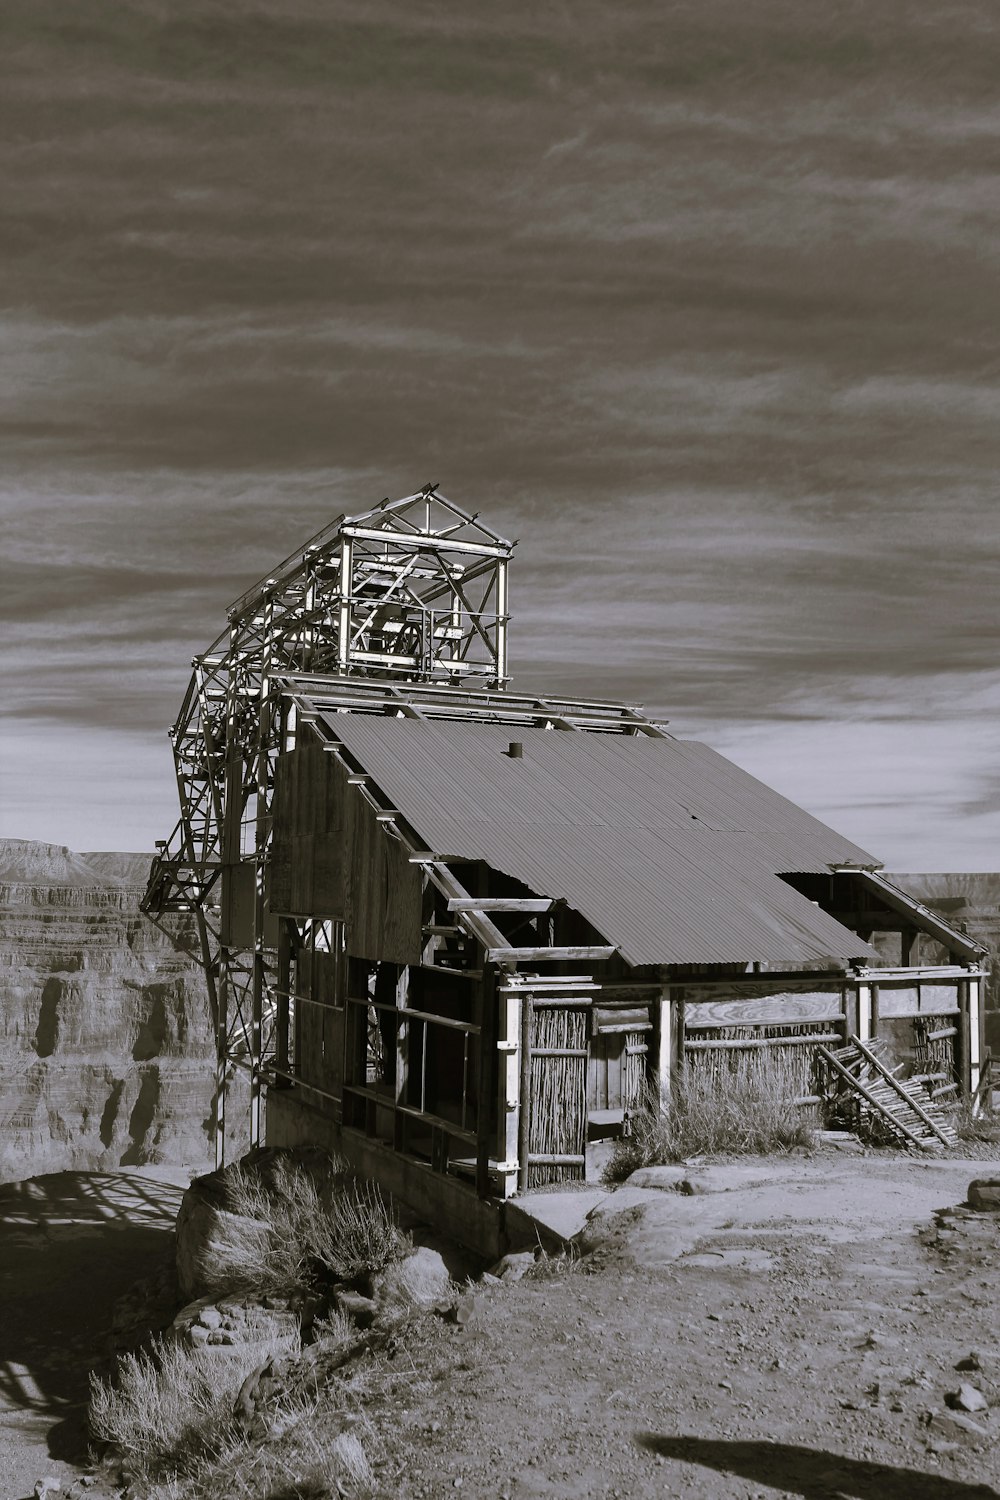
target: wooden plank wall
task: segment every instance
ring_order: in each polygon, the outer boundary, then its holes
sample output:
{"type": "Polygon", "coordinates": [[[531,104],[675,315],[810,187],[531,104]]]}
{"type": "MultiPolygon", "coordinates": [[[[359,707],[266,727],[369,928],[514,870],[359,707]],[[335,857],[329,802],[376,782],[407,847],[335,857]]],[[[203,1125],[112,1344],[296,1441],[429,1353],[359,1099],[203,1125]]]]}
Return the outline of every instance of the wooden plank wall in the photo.
{"type": "Polygon", "coordinates": [[[272,911],[288,915],[333,918],[345,921],[347,952],[355,957],[404,965],[420,961],[422,909],[422,874],[399,843],[389,838],[359,788],[349,785],[344,767],[320,745],[306,741],[280,757],[276,771],[269,898],[272,911]]]}

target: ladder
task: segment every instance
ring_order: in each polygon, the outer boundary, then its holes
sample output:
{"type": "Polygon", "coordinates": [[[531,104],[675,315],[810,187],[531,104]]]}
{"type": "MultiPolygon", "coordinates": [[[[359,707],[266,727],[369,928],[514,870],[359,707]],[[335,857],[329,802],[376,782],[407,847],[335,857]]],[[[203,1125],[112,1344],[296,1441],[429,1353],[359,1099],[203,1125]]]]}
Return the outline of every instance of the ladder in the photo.
{"type": "Polygon", "coordinates": [[[838,1048],[818,1047],[817,1052],[833,1074],[854,1093],[863,1119],[875,1120],[904,1143],[922,1150],[937,1150],[958,1144],[957,1133],[941,1108],[916,1079],[902,1080],[895,1076],[902,1070],[902,1064],[890,1069],[882,1060],[878,1042],[862,1042],[857,1036],[850,1036],[847,1045],[838,1048]]]}

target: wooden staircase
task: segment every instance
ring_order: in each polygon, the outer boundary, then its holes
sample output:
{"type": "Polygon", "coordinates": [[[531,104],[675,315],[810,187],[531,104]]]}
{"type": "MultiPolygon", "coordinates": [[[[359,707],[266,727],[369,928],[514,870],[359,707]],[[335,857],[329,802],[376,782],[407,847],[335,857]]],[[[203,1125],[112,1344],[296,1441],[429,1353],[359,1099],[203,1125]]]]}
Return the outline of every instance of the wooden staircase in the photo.
{"type": "Polygon", "coordinates": [[[820,1045],[816,1050],[834,1077],[854,1094],[863,1119],[876,1122],[907,1145],[924,1150],[938,1150],[958,1143],[957,1133],[942,1109],[929,1092],[922,1078],[902,1080],[896,1076],[903,1066],[888,1068],[882,1059],[878,1042],[864,1042],[852,1035],[846,1046],[835,1048],[820,1045]]]}

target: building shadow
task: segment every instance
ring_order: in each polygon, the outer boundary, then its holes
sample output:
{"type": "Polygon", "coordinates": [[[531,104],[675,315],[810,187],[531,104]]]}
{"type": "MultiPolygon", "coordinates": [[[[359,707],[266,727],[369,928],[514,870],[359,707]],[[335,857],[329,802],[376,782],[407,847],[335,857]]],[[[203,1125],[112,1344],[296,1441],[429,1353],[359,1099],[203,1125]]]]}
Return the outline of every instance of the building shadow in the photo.
{"type": "Polygon", "coordinates": [[[1000,1500],[1000,1492],[984,1484],[978,1485],[915,1469],[849,1459],[831,1452],[769,1441],[727,1441],[687,1436],[668,1436],[642,1432],[635,1437],[639,1446],[660,1456],[713,1469],[722,1474],[739,1476],[751,1482],[786,1490],[807,1500],[829,1500],[839,1491],[855,1500],[1000,1500]]]}
{"type": "Polygon", "coordinates": [[[0,1282],[3,1288],[3,1314],[0,1320],[0,1414],[6,1427],[22,1434],[24,1442],[44,1441],[50,1456],[74,1463],[86,1458],[88,1442],[86,1419],[90,1370],[109,1364],[114,1306],[137,1280],[155,1274],[173,1254],[173,1230],[184,1187],[134,1173],[62,1172],[0,1187],[0,1282]]]}

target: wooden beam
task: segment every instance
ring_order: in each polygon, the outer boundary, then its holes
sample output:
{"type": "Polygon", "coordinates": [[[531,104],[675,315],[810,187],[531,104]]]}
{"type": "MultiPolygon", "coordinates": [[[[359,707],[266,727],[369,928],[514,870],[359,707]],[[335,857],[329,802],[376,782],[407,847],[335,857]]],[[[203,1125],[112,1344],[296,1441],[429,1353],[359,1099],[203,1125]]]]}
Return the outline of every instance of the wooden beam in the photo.
{"type": "Polygon", "coordinates": [[[553,900],[548,898],[492,898],[488,897],[478,898],[471,897],[448,899],[448,911],[509,912],[533,912],[541,913],[548,912],[554,905],[553,900]]]}
{"type": "Polygon", "coordinates": [[[488,949],[489,961],[495,963],[507,963],[565,961],[581,959],[592,961],[606,960],[614,956],[618,950],[613,946],[545,947],[532,948],[503,946],[488,949]]]}

